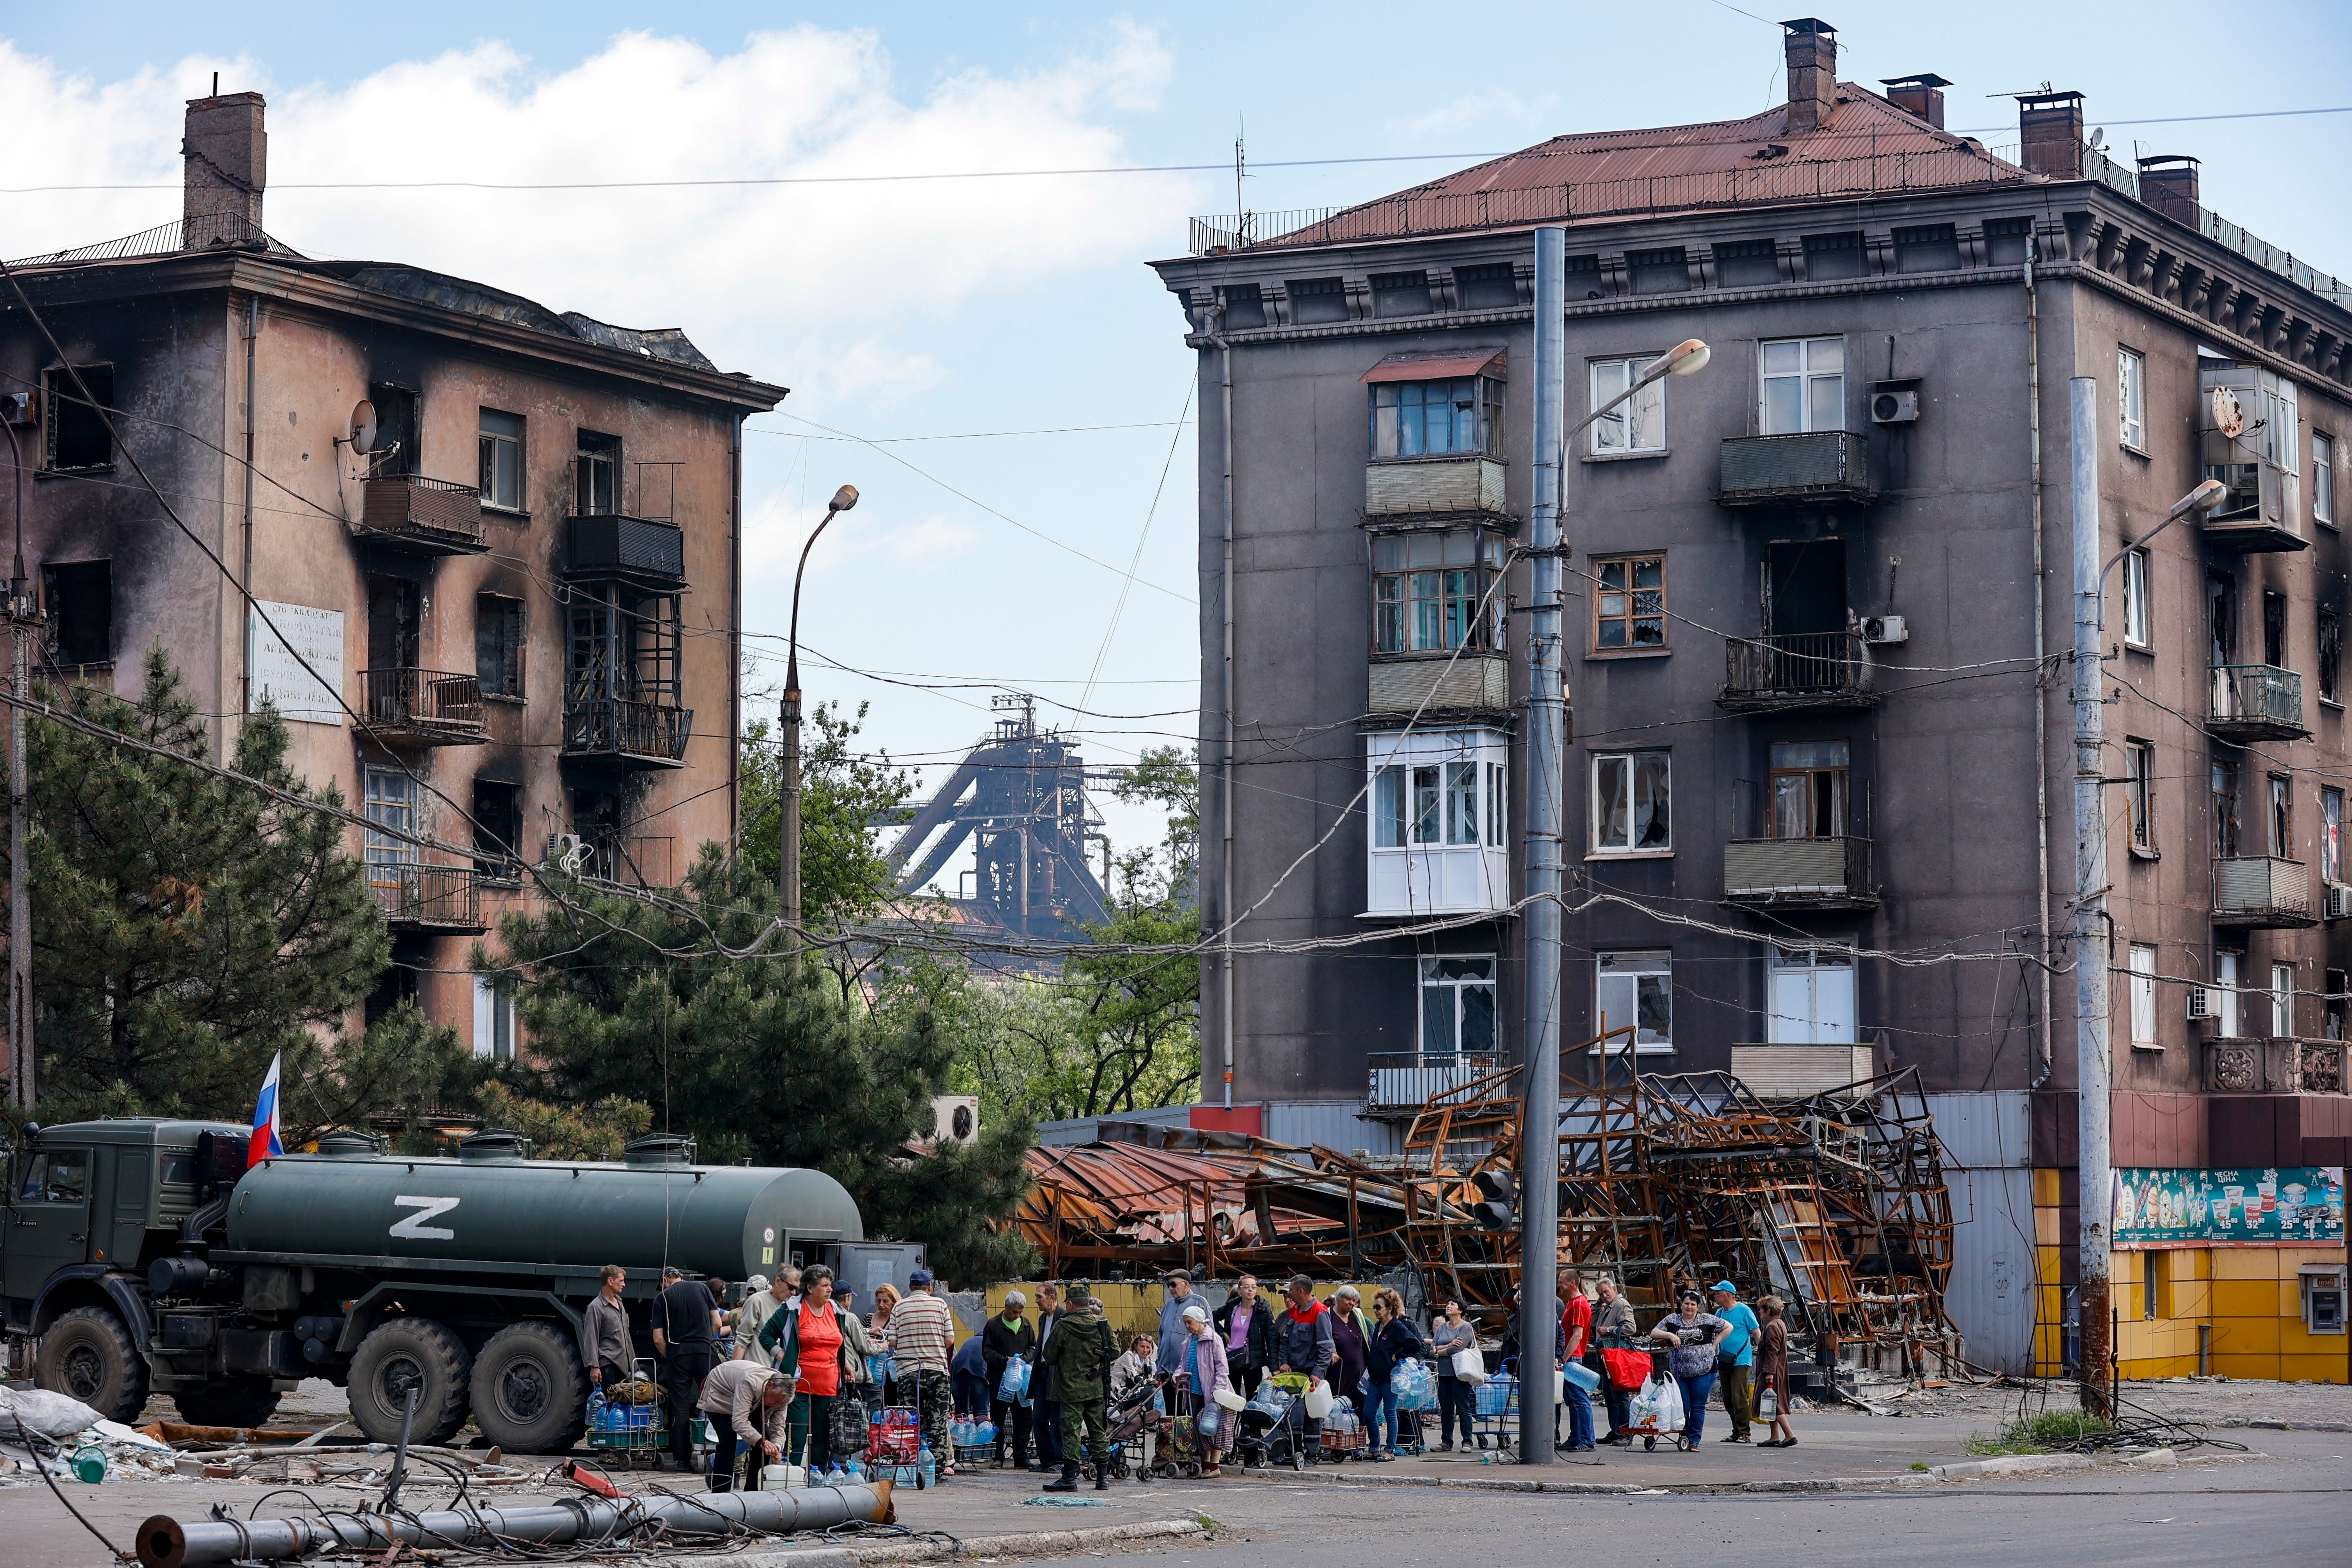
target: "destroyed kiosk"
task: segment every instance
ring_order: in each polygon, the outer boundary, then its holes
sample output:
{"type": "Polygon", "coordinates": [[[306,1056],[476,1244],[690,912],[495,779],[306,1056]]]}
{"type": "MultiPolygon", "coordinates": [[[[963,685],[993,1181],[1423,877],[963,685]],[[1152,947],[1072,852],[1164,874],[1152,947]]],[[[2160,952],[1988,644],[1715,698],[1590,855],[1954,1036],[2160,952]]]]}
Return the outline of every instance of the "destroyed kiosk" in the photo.
{"type": "Polygon", "coordinates": [[[126,1119],[31,1129],[8,1159],[6,1223],[0,1226],[0,1308],[9,1341],[36,1340],[36,1381],[121,1421],[133,1420],[151,1392],[168,1394],[194,1423],[256,1427],[302,1377],[347,1385],[353,1420],[373,1440],[395,1441],[408,1395],[418,1395],[413,1440],[443,1443],[471,1416],[488,1439],[515,1453],[562,1452],[582,1434],[588,1385],[579,1355],[579,1321],[607,1262],[630,1269],[627,1303],[638,1351],[650,1354],[646,1311],[662,1264],[733,1282],[793,1260],[837,1262],[845,1246],[868,1253],[857,1206],[841,1185],[817,1170],[696,1166],[691,1141],[656,1134],[630,1145],[621,1163],[530,1160],[529,1141],[504,1131],[474,1134],[450,1158],[392,1155],[363,1134],[330,1134],[316,1154],[274,1156],[247,1169],[247,1129],[225,1124],[126,1119]]]}

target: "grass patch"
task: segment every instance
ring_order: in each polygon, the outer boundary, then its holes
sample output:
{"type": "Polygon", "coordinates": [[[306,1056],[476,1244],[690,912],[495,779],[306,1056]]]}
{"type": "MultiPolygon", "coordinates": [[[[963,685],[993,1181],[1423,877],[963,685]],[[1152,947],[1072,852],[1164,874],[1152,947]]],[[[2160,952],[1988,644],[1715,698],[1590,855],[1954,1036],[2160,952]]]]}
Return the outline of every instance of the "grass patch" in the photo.
{"type": "Polygon", "coordinates": [[[1913,1471],[1923,1472],[1929,1470],[1929,1467],[1925,1461],[1913,1461],[1908,1468],[1913,1471]]]}
{"type": "Polygon", "coordinates": [[[2043,1454],[2113,1430],[2113,1422],[2076,1410],[2046,1410],[2005,1427],[1998,1434],[1973,1433],[1965,1447],[1969,1454],[1983,1457],[2043,1454]]]}

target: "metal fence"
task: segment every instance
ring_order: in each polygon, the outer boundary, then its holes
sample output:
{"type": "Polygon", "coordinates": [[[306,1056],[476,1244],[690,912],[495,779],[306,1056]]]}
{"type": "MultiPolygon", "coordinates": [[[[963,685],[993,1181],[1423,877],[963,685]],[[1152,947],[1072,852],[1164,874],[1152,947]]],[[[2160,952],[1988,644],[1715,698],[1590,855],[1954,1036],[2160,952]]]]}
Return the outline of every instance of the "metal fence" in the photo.
{"type": "Polygon", "coordinates": [[[1418,1108],[1433,1096],[1462,1087],[1497,1071],[1501,1060],[1494,1054],[1454,1051],[1373,1053],[1369,1056],[1368,1109],[1418,1108]]]}
{"type": "Polygon", "coordinates": [[[1872,669],[1860,634],[1848,632],[1731,640],[1727,643],[1727,697],[1859,695],[1870,691],[1872,669]]]}
{"type": "Polygon", "coordinates": [[[2298,673],[2265,664],[2214,665],[2212,721],[2221,724],[2283,726],[2299,729],[2302,726],[2301,676],[2298,673]]]}
{"type": "Polygon", "coordinates": [[[481,926],[478,878],[474,868],[394,862],[373,862],[367,866],[372,891],[389,925],[399,926],[468,929],[481,926]]]}
{"type": "Polygon", "coordinates": [[[485,714],[478,676],[407,668],[362,671],[366,716],[370,724],[393,728],[478,732],[483,727],[485,714]]]}
{"type": "Polygon", "coordinates": [[[633,756],[677,760],[682,758],[691,727],[693,710],[651,702],[617,698],[596,698],[567,702],[563,751],[570,755],[633,756]]]}

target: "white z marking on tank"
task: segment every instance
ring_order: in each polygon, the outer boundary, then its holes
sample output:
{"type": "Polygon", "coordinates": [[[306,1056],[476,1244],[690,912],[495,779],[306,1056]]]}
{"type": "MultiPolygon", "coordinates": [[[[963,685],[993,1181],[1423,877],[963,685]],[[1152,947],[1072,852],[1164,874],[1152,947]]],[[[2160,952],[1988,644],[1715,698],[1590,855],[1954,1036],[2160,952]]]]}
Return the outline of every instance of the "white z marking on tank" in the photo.
{"type": "Polygon", "coordinates": [[[418,1212],[394,1223],[389,1229],[389,1236],[404,1239],[425,1240],[446,1240],[454,1239],[454,1229],[424,1226],[423,1221],[454,1209],[461,1200],[457,1198],[399,1196],[393,1200],[398,1207],[417,1208],[418,1212]]]}

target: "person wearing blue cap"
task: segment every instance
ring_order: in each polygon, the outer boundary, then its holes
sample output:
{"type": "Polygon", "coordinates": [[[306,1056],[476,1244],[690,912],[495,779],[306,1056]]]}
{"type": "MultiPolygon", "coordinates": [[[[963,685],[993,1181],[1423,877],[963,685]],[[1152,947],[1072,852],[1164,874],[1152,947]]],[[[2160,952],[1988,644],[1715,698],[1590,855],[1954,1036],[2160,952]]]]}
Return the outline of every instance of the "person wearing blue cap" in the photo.
{"type": "Polygon", "coordinates": [[[1733,1430],[1723,1441],[1735,1444],[1749,1444],[1753,1406],[1752,1372],[1760,1324],[1753,1310],[1738,1300],[1736,1287],[1727,1278],[1712,1286],[1714,1314],[1731,1327],[1716,1345],[1718,1385],[1733,1430]]]}

